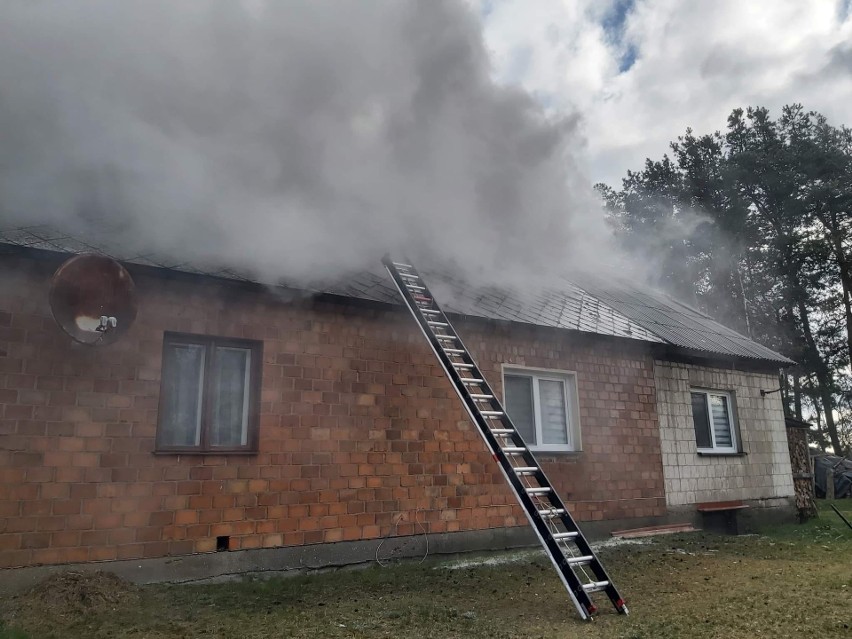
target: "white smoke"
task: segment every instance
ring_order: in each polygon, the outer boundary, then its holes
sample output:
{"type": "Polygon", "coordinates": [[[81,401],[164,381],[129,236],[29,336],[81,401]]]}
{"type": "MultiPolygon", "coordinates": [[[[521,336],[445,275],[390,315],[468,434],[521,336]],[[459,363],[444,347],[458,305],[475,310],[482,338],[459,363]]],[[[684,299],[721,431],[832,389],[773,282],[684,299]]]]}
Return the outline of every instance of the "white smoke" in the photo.
{"type": "Polygon", "coordinates": [[[0,11],[0,228],[48,222],[79,233],[106,229],[123,243],[196,261],[248,269],[263,278],[316,279],[374,264],[386,250],[501,278],[514,270],[566,270],[606,253],[608,233],[590,184],[577,170],[570,151],[578,142],[574,117],[549,118],[527,94],[493,83],[478,19],[463,2],[444,0],[372,0],[368,2],[191,0],[3,0],[0,11]]]}

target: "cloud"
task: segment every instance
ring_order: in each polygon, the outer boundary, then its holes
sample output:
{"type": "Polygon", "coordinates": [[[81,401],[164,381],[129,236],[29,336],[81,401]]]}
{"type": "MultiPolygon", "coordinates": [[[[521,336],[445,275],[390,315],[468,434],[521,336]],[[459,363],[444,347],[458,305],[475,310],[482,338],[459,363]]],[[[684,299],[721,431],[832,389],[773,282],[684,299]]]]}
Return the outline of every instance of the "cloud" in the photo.
{"type": "Polygon", "coordinates": [[[75,2],[12,0],[3,3],[0,27],[0,214],[5,225],[52,222],[76,229],[104,228],[123,241],[185,259],[251,269],[267,278],[317,278],[376,263],[385,250],[406,252],[497,277],[516,268],[564,267],[605,253],[606,230],[589,185],[572,160],[578,127],[570,108],[546,114],[540,104],[519,89],[494,83],[478,20],[462,3],[445,0],[372,0],[368,3],[251,1],[79,0],[75,2]]]}
{"type": "Polygon", "coordinates": [[[825,114],[834,124],[852,124],[852,75],[848,65],[852,26],[848,1],[794,0],[683,2],[672,0],[607,0],[493,0],[490,12],[482,17],[487,45],[494,61],[494,76],[501,82],[519,85],[536,96],[544,96],[549,109],[577,111],[582,116],[582,130],[587,143],[579,162],[591,177],[617,186],[628,169],[639,169],[646,157],[656,158],[668,151],[667,143],[690,127],[702,133],[724,128],[727,115],[736,107],[762,105],[778,111],[782,105],[797,102],[825,114]],[[525,51],[524,73],[520,74],[510,63],[518,51],[525,51]]]}

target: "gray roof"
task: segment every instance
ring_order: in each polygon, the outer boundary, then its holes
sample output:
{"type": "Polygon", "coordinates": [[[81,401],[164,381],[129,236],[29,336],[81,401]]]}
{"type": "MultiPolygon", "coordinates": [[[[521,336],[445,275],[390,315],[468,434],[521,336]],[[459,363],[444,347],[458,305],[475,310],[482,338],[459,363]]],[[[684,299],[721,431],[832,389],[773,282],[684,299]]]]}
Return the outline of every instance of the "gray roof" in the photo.
{"type": "MultiPolygon", "coordinates": [[[[731,330],[698,311],[659,292],[627,283],[590,277],[566,279],[557,287],[513,289],[472,286],[448,274],[422,269],[421,273],[445,311],[461,315],[565,329],[673,346],[706,355],[739,358],[783,364],[792,363],[789,359],[731,330]]],[[[95,238],[89,233],[84,240],[46,225],[0,229],[0,244],[71,254],[90,252],[109,256],[123,262],[215,277],[251,282],[256,281],[250,275],[226,268],[203,268],[196,264],[175,260],[157,252],[141,252],[116,245],[113,237],[95,238]]],[[[400,303],[399,296],[386,273],[378,271],[352,273],[343,281],[306,287],[317,292],[394,304],[400,303]]]]}

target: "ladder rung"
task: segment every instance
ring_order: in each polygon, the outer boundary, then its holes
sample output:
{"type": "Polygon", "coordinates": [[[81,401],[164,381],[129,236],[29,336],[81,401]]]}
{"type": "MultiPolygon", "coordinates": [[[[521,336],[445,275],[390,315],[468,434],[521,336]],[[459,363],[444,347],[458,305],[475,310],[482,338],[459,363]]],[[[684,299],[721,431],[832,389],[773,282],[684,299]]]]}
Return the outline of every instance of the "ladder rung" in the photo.
{"type": "Polygon", "coordinates": [[[500,436],[509,435],[515,432],[513,429],[501,429],[497,428],[499,429],[489,429],[492,434],[500,436]]]}
{"type": "Polygon", "coordinates": [[[504,414],[503,411],[480,411],[481,416],[490,417],[501,416],[504,414]]]}
{"type": "Polygon", "coordinates": [[[587,565],[591,563],[594,559],[594,555],[586,555],[588,556],[568,557],[565,558],[566,563],[570,565],[587,565]]]}
{"type": "Polygon", "coordinates": [[[576,532],[566,532],[554,533],[552,534],[553,538],[557,540],[562,539],[572,539],[578,536],[580,534],[576,532]]]}
{"type": "Polygon", "coordinates": [[[560,515],[565,514],[565,509],[560,509],[555,508],[551,509],[544,509],[538,510],[538,514],[543,517],[555,517],[560,515]]]}
{"type": "Polygon", "coordinates": [[[436,310],[428,309],[421,308],[421,313],[425,314],[440,315],[441,313],[442,312],[436,310]]]}
{"type": "Polygon", "coordinates": [[[609,581],[599,581],[581,585],[587,593],[591,592],[595,592],[603,590],[609,585],[609,581]]]}
{"type": "Polygon", "coordinates": [[[461,381],[466,384],[479,384],[483,383],[484,380],[480,378],[462,378],[461,381]]]}
{"type": "Polygon", "coordinates": [[[414,266],[402,263],[392,262],[393,265],[398,268],[403,268],[413,270],[414,266]]]}
{"type": "Polygon", "coordinates": [[[435,334],[435,337],[439,339],[450,340],[458,340],[458,338],[454,336],[447,335],[443,335],[435,334]]]}
{"type": "Polygon", "coordinates": [[[446,353],[453,354],[463,354],[466,352],[465,351],[461,349],[443,348],[443,349],[446,353]]]}
{"type": "Polygon", "coordinates": [[[537,487],[533,488],[526,488],[526,492],[531,495],[538,495],[550,493],[552,489],[548,487],[537,487]]]}
{"type": "Polygon", "coordinates": [[[400,272],[401,277],[403,277],[411,279],[420,279],[419,275],[417,275],[409,273],[400,272]]]}
{"type": "Polygon", "coordinates": [[[476,400],[487,400],[492,399],[495,397],[493,395],[487,394],[470,394],[470,397],[476,400]]]}
{"type": "Polygon", "coordinates": [[[526,448],[520,447],[505,447],[501,449],[504,453],[513,454],[522,453],[526,451],[526,448]]]}
{"type": "Polygon", "coordinates": [[[453,366],[458,369],[470,369],[474,368],[474,364],[458,363],[453,363],[453,366]]]}
{"type": "Polygon", "coordinates": [[[409,290],[416,291],[427,291],[426,287],[421,286],[407,283],[405,285],[409,290]]]}
{"type": "Polygon", "coordinates": [[[427,324],[431,326],[442,327],[447,327],[449,323],[443,322],[431,321],[427,321],[427,324]]]}
{"type": "Polygon", "coordinates": [[[533,466],[529,466],[525,467],[515,467],[514,469],[515,473],[519,474],[526,473],[532,473],[537,472],[540,468],[533,466]]]}

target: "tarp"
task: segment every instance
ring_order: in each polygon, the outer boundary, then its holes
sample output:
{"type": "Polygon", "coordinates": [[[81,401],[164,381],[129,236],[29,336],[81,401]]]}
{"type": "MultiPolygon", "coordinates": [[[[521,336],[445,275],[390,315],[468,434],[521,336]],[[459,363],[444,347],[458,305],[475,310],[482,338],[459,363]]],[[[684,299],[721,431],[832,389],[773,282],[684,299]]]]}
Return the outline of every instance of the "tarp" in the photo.
{"type": "Polygon", "coordinates": [[[841,458],[837,456],[827,454],[814,457],[815,488],[817,497],[824,498],[826,494],[826,482],[829,469],[834,469],[834,482],[835,498],[852,498],[852,460],[841,458]]]}

